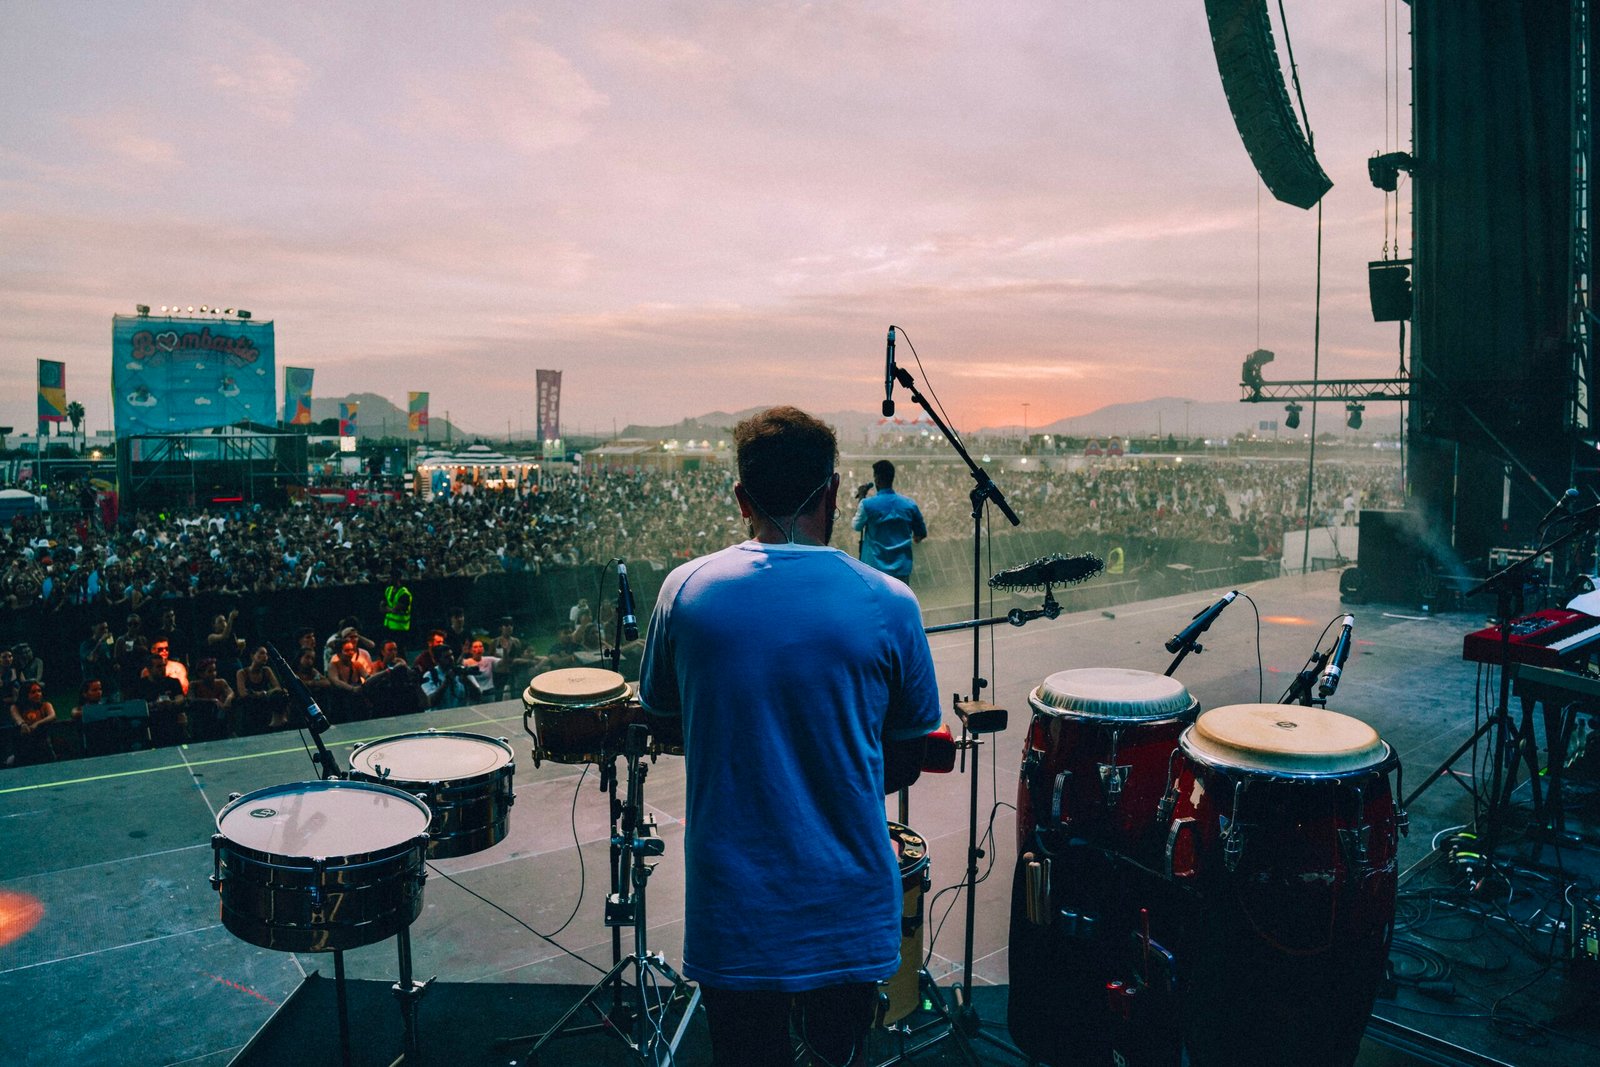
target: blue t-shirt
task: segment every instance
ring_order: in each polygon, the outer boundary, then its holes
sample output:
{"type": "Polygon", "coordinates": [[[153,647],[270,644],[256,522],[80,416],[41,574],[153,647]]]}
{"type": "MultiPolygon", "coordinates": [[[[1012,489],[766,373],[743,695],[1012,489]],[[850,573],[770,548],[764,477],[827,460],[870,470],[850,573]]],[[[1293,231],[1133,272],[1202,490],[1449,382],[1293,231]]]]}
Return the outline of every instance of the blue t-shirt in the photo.
{"type": "Polygon", "coordinates": [[[910,576],[913,566],[912,546],[915,538],[926,537],[927,532],[923,517],[915,501],[890,489],[880,489],[860,502],[853,524],[854,529],[862,532],[862,561],[877,570],[904,580],[910,576]]]}
{"type": "Polygon", "coordinates": [[[649,627],[641,670],[640,699],[653,713],[682,715],[687,768],[686,897],[683,974],[715,988],[795,991],[889,978],[898,967],[902,900],[898,863],[884,817],[882,741],[924,737],[941,723],[939,691],[917,601],[909,589],[833,548],[745,542],[678,567],[662,586],[649,627]]]}

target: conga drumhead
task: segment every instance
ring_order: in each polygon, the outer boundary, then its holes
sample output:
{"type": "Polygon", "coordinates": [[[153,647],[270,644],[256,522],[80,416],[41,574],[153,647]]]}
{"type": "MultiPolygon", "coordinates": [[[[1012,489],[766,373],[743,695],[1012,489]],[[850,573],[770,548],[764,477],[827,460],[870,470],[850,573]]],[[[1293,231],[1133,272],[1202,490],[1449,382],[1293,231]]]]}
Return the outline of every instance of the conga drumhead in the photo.
{"type": "Polygon", "coordinates": [[[527,688],[525,698],[526,702],[578,706],[602,704],[631,698],[632,688],[619,673],[599,668],[567,668],[542,673],[533,678],[527,688]]]}
{"type": "Polygon", "coordinates": [[[351,770],[373,780],[391,780],[407,782],[456,782],[489,774],[510,763],[513,757],[507,745],[493,738],[467,733],[437,733],[430,731],[384,738],[362,745],[350,755],[351,770]]]}
{"type": "Polygon", "coordinates": [[[1370,725],[1353,717],[1316,708],[1277,704],[1245,704],[1220,707],[1202,713],[1180,741],[1185,750],[1206,762],[1241,769],[1292,774],[1333,775],[1360,771],[1384,761],[1389,748],[1370,725]]]}
{"type": "Polygon", "coordinates": [[[427,805],[396,789],[366,783],[340,781],[299,783],[263,789],[245,795],[225,806],[216,818],[219,832],[235,845],[265,855],[335,859],[366,856],[406,844],[427,831],[432,817],[427,805]]]}
{"type": "Polygon", "coordinates": [[[1053,673],[1035,690],[1029,699],[1036,711],[1119,719],[1163,719],[1183,714],[1191,708],[1194,700],[1186,687],[1174,678],[1139,670],[1116,668],[1084,668],[1053,673]]]}

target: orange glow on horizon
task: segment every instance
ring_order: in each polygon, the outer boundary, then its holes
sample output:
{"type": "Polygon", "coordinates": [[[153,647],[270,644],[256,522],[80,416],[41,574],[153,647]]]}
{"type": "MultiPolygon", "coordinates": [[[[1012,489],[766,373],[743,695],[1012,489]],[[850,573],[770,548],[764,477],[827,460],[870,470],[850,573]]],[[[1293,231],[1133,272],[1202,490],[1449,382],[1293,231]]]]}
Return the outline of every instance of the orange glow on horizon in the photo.
{"type": "Polygon", "coordinates": [[[14,892],[0,891],[0,947],[9,944],[23,937],[37,926],[44,913],[44,907],[41,901],[30,895],[14,892]]]}

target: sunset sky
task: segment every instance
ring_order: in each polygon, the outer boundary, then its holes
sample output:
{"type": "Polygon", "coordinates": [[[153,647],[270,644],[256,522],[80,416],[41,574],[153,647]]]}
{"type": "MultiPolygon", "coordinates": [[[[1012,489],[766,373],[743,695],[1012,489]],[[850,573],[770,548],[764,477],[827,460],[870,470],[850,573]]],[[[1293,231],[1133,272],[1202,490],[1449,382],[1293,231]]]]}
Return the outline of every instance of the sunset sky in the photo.
{"type": "MultiPolygon", "coordinates": [[[[315,367],[318,396],[375,391],[404,406],[407,390],[429,390],[434,414],[483,434],[533,428],[534,370],[564,369],[564,426],[599,431],[781,401],[824,412],[875,409],[881,401],[884,333],[898,323],[922,357],[920,370],[903,342],[900,359],[963,428],[1053,420],[1128,399],[1234,399],[1243,355],[1259,345],[1279,353],[1268,378],[1310,378],[1318,214],[1279,204],[1261,187],[1226,106],[1200,0],[801,3],[727,0],[542,3],[72,3],[5,0],[0,14],[0,423],[32,429],[36,359],[66,360],[68,397],[85,404],[90,430],[109,428],[110,317],[142,303],[244,307],[276,323],[278,367],[315,367]]],[[[1368,156],[1395,146],[1394,0],[1331,4],[1287,0],[1289,28],[1320,161],[1336,184],[1324,202],[1322,376],[1389,377],[1397,370],[1397,327],[1370,321],[1365,265],[1395,243],[1393,208],[1365,177],[1368,156]]],[[[1401,4],[1399,147],[1409,147],[1407,9],[1401,4]]],[[[1409,186],[1401,185],[1400,242],[1409,255],[1409,186]]]]}

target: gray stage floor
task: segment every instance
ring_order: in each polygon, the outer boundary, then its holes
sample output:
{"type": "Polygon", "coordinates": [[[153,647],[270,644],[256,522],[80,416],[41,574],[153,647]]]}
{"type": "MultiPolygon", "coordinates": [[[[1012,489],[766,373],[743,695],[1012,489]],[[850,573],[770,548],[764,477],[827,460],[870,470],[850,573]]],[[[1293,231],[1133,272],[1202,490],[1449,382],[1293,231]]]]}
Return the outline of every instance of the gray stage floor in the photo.
{"type": "MultiPolygon", "coordinates": [[[[32,931],[0,947],[1,1064],[225,1064],[313,969],[331,976],[331,958],[260,950],[235,939],[219,922],[217,895],[209,885],[215,814],[231,794],[316,777],[296,734],[276,734],[13,770],[0,775],[0,926],[29,898],[43,907],[32,931]]],[[[519,702],[508,702],[336,728],[326,739],[341,756],[356,742],[432,727],[510,737],[518,756],[509,839],[482,853],[439,862],[427,881],[424,912],[411,929],[416,975],[454,982],[590,983],[610,961],[610,937],[601,920],[607,885],[607,807],[592,768],[532,763],[519,702]],[[549,941],[536,937],[485,900],[543,932],[566,928],[549,941]]],[[[1116,665],[1161,673],[1170,661],[1161,644],[1221,591],[1196,593],[982,632],[982,672],[992,681],[991,700],[1010,710],[1010,729],[987,739],[979,761],[980,823],[988,824],[993,805],[992,876],[977,889],[974,982],[1005,984],[1016,787],[1030,690],[1055,670],[1116,665]]],[[[1331,708],[1370,721],[1404,758],[1409,788],[1468,736],[1474,723],[1474,667],[1460,660],[1461,634],[1482,624],[1476,614],[1422,616],[1368,606],[1355,608],[1357,646],[1331,708]]],[[[1177,675],[1206,708],[1276,699],[1315,646],[1324,625],[1340,613],[1336,573],[1324,572],[1243,586],[1257,604],[1265,690],[1258,691],[1257,616],[1243,598],[1230,607],[1177,675]]],[[[663,757],[649,772],[645,796],[667,846],[649,886],[649,944],[676,965],[681,946],[683,775],[682,759],[663,757]]],[[[930,842],[934,892],[962,881],[966,858],[969,778],[958,774],[926,775],[912,791],[908,823],[930,842]]],[[[1466,792],[1444,778],[1413,807],[1411,835],[1402,843],[1402,869],[1426,855],[1433,832],[1471,818],[1466,792]]],[[[947,984],[960,968],[965,921],[959,893],[929,897],[934,976],[947,984]]],[[[932,637],[942,687],[950,697],[970,689],[973,641],[969,632],[932,637]]],[[[393,980],[397,971],[393,941],[346,953],[351,977],[393,980]]],[[[1006,597],[985,615],[1031,601],[1006,597]]],[[[751,731],[751,759],[761,756],[759,731],[751,731]]]]}

